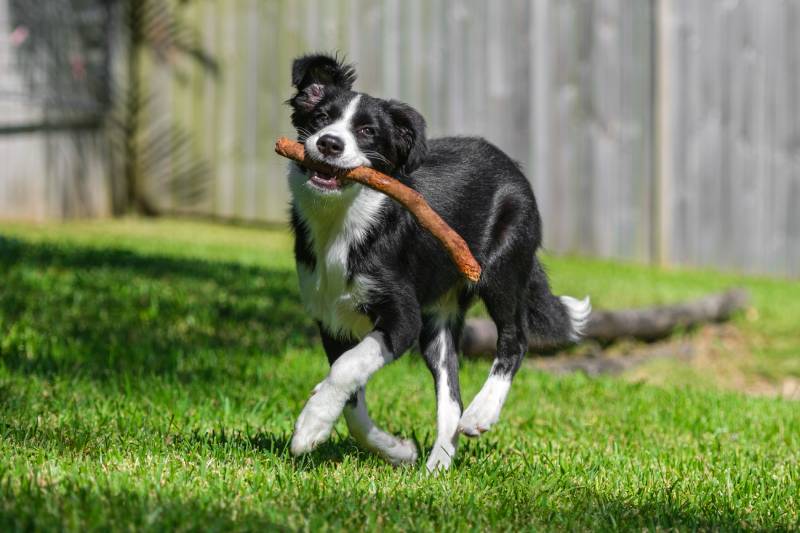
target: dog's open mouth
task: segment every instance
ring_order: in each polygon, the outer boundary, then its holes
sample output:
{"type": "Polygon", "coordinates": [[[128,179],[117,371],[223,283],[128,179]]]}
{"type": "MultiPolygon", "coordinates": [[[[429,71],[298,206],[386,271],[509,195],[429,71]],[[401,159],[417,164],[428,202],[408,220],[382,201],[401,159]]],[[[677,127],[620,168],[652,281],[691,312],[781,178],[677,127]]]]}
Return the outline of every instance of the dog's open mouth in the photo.
{"type": "Polygon", "coordinates": [[[312,186],[325,191],[337,191],[346,186],[347,182],[339,177],[337,174],[331,174],[322,172],[315,170],[309,170],[309,176],[308,181],[312,186]]]}
{"type": "Polygon", "coordinates": [[[340,188],[340,181],[336,175],[323,173],[318,171],[312,170],[310,173],[309,181],[321,188],[331,190],[340,188]]]}

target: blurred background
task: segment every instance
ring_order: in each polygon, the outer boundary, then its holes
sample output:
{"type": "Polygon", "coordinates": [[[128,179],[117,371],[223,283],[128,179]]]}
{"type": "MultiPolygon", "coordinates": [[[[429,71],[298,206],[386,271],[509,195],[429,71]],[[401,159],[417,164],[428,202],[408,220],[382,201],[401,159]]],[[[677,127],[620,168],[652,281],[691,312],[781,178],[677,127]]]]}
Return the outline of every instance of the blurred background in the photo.
{"type": "Polygon", "coordinates": [[[728,270],[796,276],[800,273],[800,4],[794,0],[399,0],[0,0],[0,218],[45,221],[130,215],[189,215],[234,221],[283,222],[287,214],[286,162],[272,153],[276,136],[293,134],[288,120],[289,70],[293,57],[308,51],[337,51],[358,65],[358,90],[406,101],[425,115],[431,135],[476,134],[487,137],[522,163],[538,197],[544,219],[547,250],[662,264],[711,266],[728,270]]]}

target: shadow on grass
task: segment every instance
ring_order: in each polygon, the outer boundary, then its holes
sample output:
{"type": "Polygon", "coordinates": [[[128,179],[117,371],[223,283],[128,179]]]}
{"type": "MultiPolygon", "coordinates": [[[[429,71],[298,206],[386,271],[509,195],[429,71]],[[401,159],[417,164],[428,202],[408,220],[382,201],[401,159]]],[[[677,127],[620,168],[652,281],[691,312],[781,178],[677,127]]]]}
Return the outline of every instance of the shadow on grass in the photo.
{"type": "Polygon", "coordinates": [[[307,347],[312,345],[316,330],[301,308],[294,271],[156,255],[147,255],[121,249],[31,243],[0,237],[0,356],[7,367],[16,371],[47,374],[71,372],[97,379],[119,373],[168,373],[196,378],[210,377],[243,356],[282,355],[287,346],[307,347]]]}
{"type": "MultiPolygon", "coordinates": [[[[336,433],[329,439],[318,446],[313,452],[297,457],[290,452],[291,434],[279,434],[263,431],[252,432],[220,428],[209,431],[195,430],[185,436],[177,435],[172,438],[171,445],[179,449],[195,449],[200,446],[211,451],[232,450],[239,452],[255,451],[276,457],[287,463],[293,463],[296,470],[309,471],[315,470],[323,466],[342,462],[347,456],[357,456],[361,458],[375,457],[372,454],[359,448],[348,436],[336,433]]],[[[375,461],[382,461],[376,457],[375,461]]]]}
{"type": "Polygon", "coordinates": [[[177,435],[172,437],[172,444],[178,447],[187,447],[192,448],[199,446],[206,448],[217,449],[221,448],[242,451],[248,451],[253,450],[287,458],[291,458],[289,450],[291,435],[277,434],[261,431],[253,432],[237,430],[227,430],[222,427],[209,431],[201,431],[196,429],[185,435],[177,435]]]}
{"type": "Polygon", "coordinates": [[[626,530],[636,531],[651,530],[739,531],[748,529],[778,531],[788,531],[793,530],[787,524],[778,522],[774,517],[768,517],[740,508],[730,506],[697,508],[682,504],[667,490],[642,502],[635,502],[596,492],[586,487],[575,487],[567,502],[563,502],[558,506],[563,509],[560,517],[551,522],[557,527],[561,524],[573,527],[580,525],[593,529],[626,530]]]}
{"type": "MultiPolygon", "coordinates": [[[[176,493],[181,488],[147,486],[139,490],[126,490],[109,484],[65,478],[56,486],[41,486],[34,483],[24,483],[0,497],[0,528],[10,531],[66,529],[248,531],[282,531],[305,523],[306,528],[360,529],[379,523],[391,524],[390,530],[418,530],[423,525],[451,530],[533,530],[541,528],[557,530],[611,530],[615,531],[670,530],[735,531],[745,529],[791,531],[790,525],[760,515],[747,514],[747,509],[719,511],[707,509],[686,509],[668,501],[653,501],[635,505],[586,492],[545,500],[512,497],[491,491],[478,498],[444,492],[432,497],[429,489],[398,486],[378,488],[371,484],[356,491],[350,483],[346,488],[327,483],[311,491],[305,485],[283,487],[279,493],[269,489],[254,491],[245,497],[222,484],[209,491],[176,493]]],[[[460,489],[454,479],[446,483],[457,485],[450,490],[460,489]]]]}
{"type": "Polygon", "coordinates": [[[96,530],[110,531],[294,531],[279,522],[282,517],[272,509],[271,517],[267,513],[241,512],[222,497],[204,499],[184,497],[162,490],[157,494],[147,493],[108,487],[98,487],[68,479],[61,482],[60,491],[28,485],[20,490],[20,498],[10,499],[6,496],[0,496],[0,531],[96,530]]]}

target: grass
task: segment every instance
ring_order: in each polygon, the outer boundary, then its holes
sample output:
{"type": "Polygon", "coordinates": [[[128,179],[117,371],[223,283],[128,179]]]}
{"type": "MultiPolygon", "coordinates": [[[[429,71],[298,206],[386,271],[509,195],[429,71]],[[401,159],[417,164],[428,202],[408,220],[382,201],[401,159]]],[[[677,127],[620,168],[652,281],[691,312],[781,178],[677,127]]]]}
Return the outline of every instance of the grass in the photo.
{"type": "MultiPolygon", "coordinates": [[[[47,226],[0,224],[0,530],[60,529],[75,530],[175,529],[179,530],[352,529],[454,530],[471,529],[796,529],[800,527],[800,410],[796,401],[745,396],[679,367],[658,368],[660,385],[622,379],[550,376],[522,368],[499,425],[477,441],[463,439],[452,471],[429,477],[422,466],[395,469],[356,449],[341,422],[333,438],[312,455],[295,460],[286,449],[293,423],[311,389],[326,373],[326,363],[311,323],[299,306],[288,235],[279,230],[228,227],[194,222],[124,220],[47,226]]],[[[750,355],[741,369],[761,379],[779,380],[798,375],[800,292],[796,283],[695,271],[666,271],[619,263],[571,258],[547,258],[556,291],[592,295],[597,306],[612,307],[676,301],[735,284],[746,284],[754,294],[755,311],[735,321],[750,355]]],[[[367,391],[373,417],[389,430],[417,439],[426,454],[434,439],[434,394],[426,367],[413,353],[378,373],[367,391]]],[[[489,363],[468,361],[460,372],[466,399],[478,392],[489,363]]]]}

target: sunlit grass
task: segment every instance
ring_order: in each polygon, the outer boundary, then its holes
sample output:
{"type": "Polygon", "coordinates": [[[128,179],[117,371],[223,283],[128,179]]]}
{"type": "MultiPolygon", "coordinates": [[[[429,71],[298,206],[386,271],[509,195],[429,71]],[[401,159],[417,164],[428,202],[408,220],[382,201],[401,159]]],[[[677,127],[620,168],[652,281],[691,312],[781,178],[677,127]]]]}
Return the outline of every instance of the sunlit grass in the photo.
{"type": "MultiPolygon", "coordinates": [[[[41,226],[0,225],[0,501],[0,530],[17,529],[302,529],[503,530],[542,529],[795,529],[800,527],[800,410],[796,401],[757,398],[709,389],[668,362],[658,387],[611,378],[555,377],[522,368],[499,425],[477,441],[463,440],[452,472],[430,478],[421,464],[398,470],[355,448],[341,422],[331,440],[310,456],[296,460],[286,451],[292,425],[313,385],[323,377],[327,367],[312,323],[300,308],[292,264],[290,235],[279,229],[238,228],[196,222],[126,220],[41,226]]],[[[604,261],[546,258],[557,292],[592,295],[597,306],[618,307],[677,301],[734,285],[747,285],[754,295],[757,317],[737,317],[735,325],[754,348],[753,361],[779,378],[796,372],[800,302],[797,284],[704,272],[659,270],[604,261]]],[[[417,439],[425,454],[433,441],[435,422],[433,387],[425,365],[413,353],[377,374],[368,391],[373,417],[389,430],[417,439]]],[[[489,368],[485,361],[463,363],[462,386],[467,400],[477,391],[489,368]]]]}

